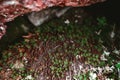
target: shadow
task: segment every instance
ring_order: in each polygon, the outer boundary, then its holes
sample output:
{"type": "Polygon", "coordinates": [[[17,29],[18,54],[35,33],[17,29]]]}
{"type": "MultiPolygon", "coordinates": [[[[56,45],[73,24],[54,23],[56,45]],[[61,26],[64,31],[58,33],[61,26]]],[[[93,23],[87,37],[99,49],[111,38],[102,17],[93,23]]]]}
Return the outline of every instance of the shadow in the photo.
{"type": "Polygon", "coordinates": [[[100,17],[104,17],[105,16],[107,20],[110,25],[116,24],[115,28],[115,32],[114,30],[115,33],[115,37],[114,40],[113,45],[116,46],[117,49],[120,49],[120,26],[119,28],[120,24],[120,13],[119,9],[120,5],[120,0],[107,0],[106,2],[95,4],[90,6],[84,7],[83,8],[87,13],[95,18],[100,17]]]}

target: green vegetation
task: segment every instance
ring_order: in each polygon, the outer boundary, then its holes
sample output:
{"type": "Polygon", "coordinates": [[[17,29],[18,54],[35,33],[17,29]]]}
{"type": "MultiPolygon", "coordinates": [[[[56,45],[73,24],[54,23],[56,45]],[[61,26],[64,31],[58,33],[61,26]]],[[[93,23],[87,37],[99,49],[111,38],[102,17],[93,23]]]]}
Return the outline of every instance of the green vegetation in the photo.
{"type": "Polygon", "coordinates": [[[68,70],[69,64],[70,63],[67,59],[63,60],[65,59],[58,59],[60,55],[59,54],[58,52],[53,58],[51,55],[51,59],[52,65],[50,66],[51,72],[52,74],[56,76],[54,77],[60,77],[58,78],[64,77],[64,74],[63,73],[68,70]]]}
{"type": "MultiPolygon", "coordinates": [[[[89,18],[83,21],[83,24],[78,24],[74,23],[66,24],[63,21],[63,19],[58,20],[54,20],[50,22],[47,23],[49,24],[44,24],[38,28],[33,31],[34,32],[27,35],[31,37],[27,38],[23,38],[25,39],[19,43],[17,43],[14,45],[9,47],[9,49],[2,52],[2,58],[0,62],[1,65],[2,63],[2,66],[0,66],[0,73],[6,69],[8,69],[12,70],[12,74],[7,77],[15,79],[17,76],[21,79],[25,79],[28,75],[32,75],[35,79],[41,73],[50,80],[52,79],[57,80],[63,78],[65,78],[66,74],[66,72],[72,70],[70,66],[76,62],[86,65],[89,65],[93,67],[97,67],[102,68],[106,66],[114,66],[118,60],[118,58],[114,57],[111,53],[109,56],[105,54],[103,55],[104,50],[103,45],[107,45],[109,46],[111,42],[109,38],[110,38],[109,33],[113,30],[110,26],[108,31],[108,26],[109,26],[105,17],[101,17],[99,18],[98,18],[94,21],[93,19],[89,18]],[[20,65],[21,64],[20,68],[16,69],[15,64],[19,63],[20,65]],[[108,60],[101,60],[101,59],[102,54],[103,56],[108,60]]],[[[72,74],[72,78],[76,80],[86,80],[90,79],[90,74],[93,74],[89,70],[85,72],[84,71],[80,74],[72,74]]],[[[113,71],[111,72],[106,73],[101,73],[102,75],[100,76],[105,77],[107,77],[105,76],[115,79],[117,75],[114,74],[118,73],[113,69],[113,71]]],[[[119,62],[115,67],[119,68],[119,62]]],[[[97,78],[95,78],[95,80],[100,80],[97,78]]],[[[33,79],[34,78],[30,79],[33,80],[33,79]]]]}
{"type": "Polygon", "coordinates": [[[80,74],[73,76],[73,78],[75,80],[85,80],[89,79],[89,72],[88,72],[84,74],[80,74]]]}
{"type": "Polygon", "coordinates": [[[116,66],[119,70],[120,68],[120,63],[117,63],[116,66]]]}

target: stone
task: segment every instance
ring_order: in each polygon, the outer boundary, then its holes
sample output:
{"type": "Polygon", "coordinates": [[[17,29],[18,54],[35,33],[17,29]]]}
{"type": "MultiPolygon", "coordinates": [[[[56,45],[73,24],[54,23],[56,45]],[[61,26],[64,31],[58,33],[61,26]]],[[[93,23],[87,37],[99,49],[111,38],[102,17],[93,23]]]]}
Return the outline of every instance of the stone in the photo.
{"type": "Polygon", "coordinates": [[[7,22],[9,22],[13,20],[17,17],[31,12],[35,12],[43,10],[43,9],[55,6],[62,6],[60,7],[67,6],[77,7],[82,6],[88,6],[96,3],[106,1],[104,0],[0,0],[0,28],[1,26],[0,31],[0,40],[5,33],[6,31],[6,26],[4,24],[7,22]]]}

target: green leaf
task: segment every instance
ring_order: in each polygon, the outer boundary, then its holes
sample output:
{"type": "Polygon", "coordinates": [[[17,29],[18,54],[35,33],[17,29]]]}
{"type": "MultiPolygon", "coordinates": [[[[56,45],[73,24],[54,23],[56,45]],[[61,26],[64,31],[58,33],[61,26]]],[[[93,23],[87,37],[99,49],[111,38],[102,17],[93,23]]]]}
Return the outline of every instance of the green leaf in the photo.
{"type": "Polygon", "coordinates": [[[120,69],[120,62],[115,65],[118,69],[120,69]]]}
{"type": "Polygon", "coordinates": [[[1,70],[4,68],[0,67],[0,71],[1,70]]]}

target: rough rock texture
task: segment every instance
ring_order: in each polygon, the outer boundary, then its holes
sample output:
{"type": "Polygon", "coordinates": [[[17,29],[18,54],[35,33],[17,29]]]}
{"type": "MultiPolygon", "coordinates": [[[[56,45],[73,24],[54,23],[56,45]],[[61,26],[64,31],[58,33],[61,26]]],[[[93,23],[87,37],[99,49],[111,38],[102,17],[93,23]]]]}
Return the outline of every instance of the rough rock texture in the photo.
{"type": "Polygon", "coordinates": [[[5,23],[11,21],[18,16],[31,12],[35,11],[39,11],[46,8],[54,6],[74,6],[72,7],[86,6],[100,2],[106,1],[104,0],[0,0],[0,38],[4,35],[6,31],[5,31],[7,26],[4,25],[5,23]]]}
{"type": "Polygon", "coordinates": [[[39,26],[45,22],[46,22],[54,18],[58,18],[65,14],[66,12],[72,8],[73,7],[51,7],[53,8],[49,8],[36,12],[31,12],[31,13],[27,15],[29,20],[33,25],[37,27],[38,26],[39,26]]]}

